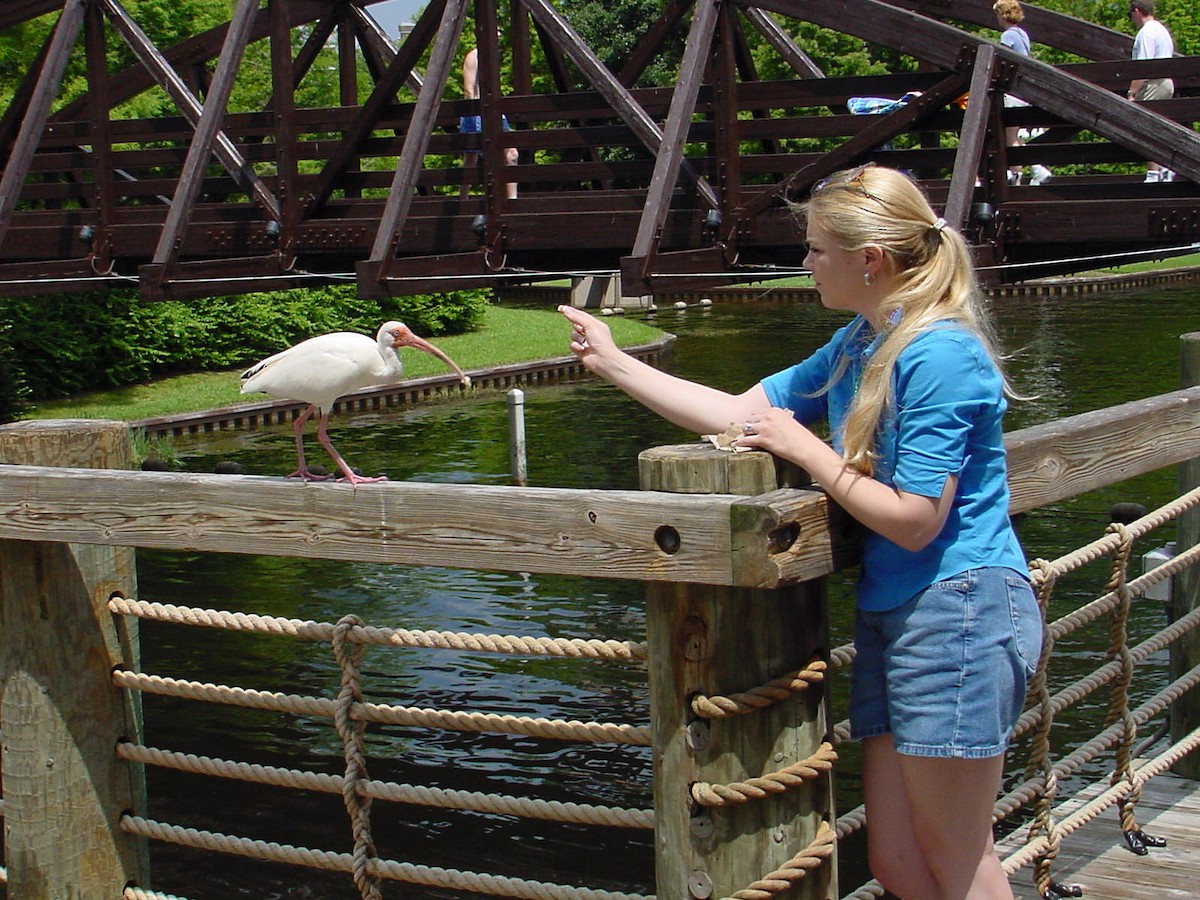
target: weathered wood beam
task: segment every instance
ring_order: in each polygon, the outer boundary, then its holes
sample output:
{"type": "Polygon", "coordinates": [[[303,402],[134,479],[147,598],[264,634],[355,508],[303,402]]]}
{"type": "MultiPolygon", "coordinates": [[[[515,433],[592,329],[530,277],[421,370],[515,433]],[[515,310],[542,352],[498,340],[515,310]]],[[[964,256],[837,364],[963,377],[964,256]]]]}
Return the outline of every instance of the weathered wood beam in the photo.
{"type": "MultiPolygon", "coordinates": [[[[115,0],[95,0],[101,4],[114,28],[184,116],[198,131],[205,116],[205,108],[171,65],[137,24],[115,0]]],[[[237,182],[266,212],[271,218],[279,219],[279,207],[277,201],[244,158],[232,140],[218,128],[212,141],[216,157],[237,182]]],[[[248,34],[241,39],[243,49],[248,34]]],[[[116,97],[110,96],[110,102],[118,102],[116,97]]],[[[212,127],[212,112],[207,127],[212,127]]]]}
{"type": "MultiPolygon", "coordinates": [[[[650,580],[767,587],[814,578],[835,571],[848,546],[838,518],[822,492],[791,488],[753,497],[398,482],[359,487],[337,483],[307,484],[282,478],[54,468],[14,465],[0,467],[0,539],[65,542],[208,552],[261,554],[650,580]],[[680,536],[677,553],[663,552],[656,536],[665,524],[680,536]],[[800,535],[786,550],[777,536],[800,535]]],[[[1006,435],[1013,513],[1036,508],[1200,456],[1200,388],[1194,387],[1025,429],[1006,435]]]]}
{"type": "Polygon", "coordinates": [[[45,62],[41,69],[13,148],[0,179],[0,244],[4,242],[19,195],[42,135],[52,102],[60,84],[71,50],[77,39],[84,20],[88,0],[66,0],[61,14],[56,24],[45,62]]]}
{"type": "MultiPolygon", "coordinates": [[[[1132,51],[1133,37],[1127,33],[1103,26],[1091,21],[1029,4],[1021,4],[1025,16],[1023,25],[1034,42],[1064,50],[1086,59],[1101,60],[1129,58],[1132,51]]],[[[948,19],[994,30],[997,26],[992,0],[891,0],[892,5],[917,12],[939,20],[948,19]]],[[[1125,11],[1123,4],[1113,7],[1125,11]]]]}
{"type": "MultiPolygon", "coordinates": [[[[394,256],[395,244],[412,203],[414,189],[421,169],[433,125],[465,21],[467,0],[448,0],[443,7],[424,82],[406,134],[399,162],[386,205],[379,224],[369,259],[358,267],[360,291],[365,291],[365,281],[378,281],[385,263],[394,256]]],[[[435,18],[441,0],[436,0],[422,17],[420,25],[435,18]]],[[[413,42],[411,35],[405,46],[413,42]]],[[[402,52],[397,59],[406,55],[402,52]]]]}
{"type": "Polygon", "coordinates": [[[755,6],[746,5],[741,9],[744,15],[794,72],[802,78],[824,78],[824,73],[776,20],[755,6]]]}
{"type": "MultiPolygon", "coordinates": [[[[370,95],[359,110],[351,126],[345,132],[323,167],[316,185],[310,192],[302,218],[309,219],[317,215],[332,195],[364,142],[376,128],[385,110],[394,102],[397,91],[413,70],[431,39],[442,40],[446,38],[438,29],[438,21],[444,21],[445,0],[433,0],[426,9],[400,51],[393,56],[387,70],[374,86],[370,95]]],[[[419,115],[427,132],[432,129],[437,108],[435,103],[430,114],[431,97],[425,81],[418,94],[418,104],[405,135],[405,143],[399,170],[405,168],[404,153],[415,152],[417,144],[410,145],[419,115]]],[[[429,139],[427,134],[416,136],[423,139],[420,159],[407,161],[420,163],[429,139]]],[[[440,92],[445,86],[445,74],[436,87],[440,92]]],[[[432,60],[427,78],[432,78],[435,71],[432,60]]],[[[409,194],[415,185],[415,173],[412,183],[408,185],[409,194]]],[[[453,38],[456,48],[458,37],[457,32],[453,38]]],[[[413,172],[420,172],[419,164],[413,172]]],[[[435,55],[439,47],[435,44],[435,55]]]]}
{"type": "Polygon", "coordinates": [[[1021,429],[1006,436],[1011,501],[1010,512],[1017,513],[1054,503],[1150,472],[1200,457],[1200,387],[1194,387],[1021,429]]]}
{"type": "Polygon", "coordinates": [[[658,244],[682,163],[687,134],[695,109],[704,70],[712,50],[720,0],[697,0],[680,69],[679,80],[674,92],[664,130],[663,142],[655,161],[655,166],[648,191],[646,205],[632,249],[631,258],[645,260],[644,277],[648,276],[658,244]]]}
{"type": "MultiPolygon", "coordinates": [[[[250,29],[258,10],[258,0],[238,0],[210,91],[196,129],[196,136],[189,148],[173,199],[147,277],[158,285],[169,275],[169,267],[175,262],[193,207],[201,189],[205,168],[220,137],[221,125],[238,70],[246,48],[250,29]]],[[[272,202],[271,212],[278,221],[279,207],[272,202]]]]}
{"type": "MultiPolygon", "coordinates": [[[[577,66],[589,81],[651,152],[657,155],[663,141],[663,134],[656,124],[630,93],[603,64],[558,11],[545,0],[527,0],[527,5],[533,18],[577,66]]],[[[699,194],[713,207],[718,206],[718,200],[712,188],[685,159],[679,169],[695,186],[699,194]]]]}
{"type": "Polygon", "coordinates": [[[802,577],[832,570],[825,497],[816,491],[790,491],[756,497],[413,483],[379,483],[366,488],[339,484],[306,484],[282,478],[196,475],[0,466],[0,539],[42,540],[226,553],[247,553],[346,560],[369,558],[378,563],[415,564],[711,584],[739,583],[735,563],[751,574],[754,587],[781,570],[802,577]],[[783,553],[771,553],[770,532],[798,521],[800,539],[783,553]],[[758,524],[759,540],[736,539],[732,527],[735,507],[758,524]],[[667,552],[657,543],[665,525],[680,536],[678,552],[667,552]],[[768,557],[789,557],[772,566],[768,557]]]}
{"type": "Polygon", "coordinates": [[[996,56],[993,46],[980,45],[976,56],[970,84],[970,102],[964,116],[948,197],[942,217],[954,228],[961,231],[966,224],[973,196],[975,182],[980,170],[980,162],[986,141],[992,103],[991,85],[994,73],[996,56]]]}

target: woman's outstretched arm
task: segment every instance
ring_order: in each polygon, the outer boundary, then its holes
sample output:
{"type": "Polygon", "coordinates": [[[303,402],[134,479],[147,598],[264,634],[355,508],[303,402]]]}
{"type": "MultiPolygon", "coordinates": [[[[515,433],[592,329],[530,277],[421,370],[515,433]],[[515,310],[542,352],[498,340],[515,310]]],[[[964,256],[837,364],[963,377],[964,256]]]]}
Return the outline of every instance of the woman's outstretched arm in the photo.
{"type": "Polygon", "coordinates": [[[750,413],[764,410],[770,406],[764,389],[758,383],[738,396],[677,377],[637,360],[616,346],[607,325],[584,311],[565,305],[558,309],[572,324],[570,349],[590,372],[610,382],[640,403],[675,424],[699,434],[721,433],[732,423],[744,421],[750,413]]]}

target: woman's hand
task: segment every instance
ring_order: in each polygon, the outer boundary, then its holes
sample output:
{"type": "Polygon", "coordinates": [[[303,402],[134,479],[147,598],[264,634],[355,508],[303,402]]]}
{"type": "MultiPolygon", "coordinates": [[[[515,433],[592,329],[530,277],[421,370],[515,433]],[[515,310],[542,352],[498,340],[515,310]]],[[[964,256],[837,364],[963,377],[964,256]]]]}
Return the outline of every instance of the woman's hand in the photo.
{"type": "Polygon", "coordinates": [[[589,371],[596,372],[599,365],[604,359],[611,359],[621,352],[613,340],[608,325],[584,311],[568,305],[560,305],[557,310],[565,316],[572,325],[569,347],[589,371]]]}
{"type": "Polygon", "coordinates": [[[748,416],[742,426],[743,435],[734,442],[739,446],[767,451],[805,467],[805,458],[815,445],[828,447],[806,427],[796,420],[790,410],[775,408],[765,408],[748,416]]]}

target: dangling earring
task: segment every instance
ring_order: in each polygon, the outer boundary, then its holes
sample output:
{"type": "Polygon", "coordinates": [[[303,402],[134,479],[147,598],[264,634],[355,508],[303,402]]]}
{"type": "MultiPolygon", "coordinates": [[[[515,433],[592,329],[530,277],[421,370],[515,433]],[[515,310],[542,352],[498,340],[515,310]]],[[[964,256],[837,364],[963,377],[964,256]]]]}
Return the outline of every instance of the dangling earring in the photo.
{"type": "Polygon", "coordinates": [[[876,279],[870,272],[866,272],[863,277],[863,281],[865,286],[870,286],[874,285],[876,279]]]}

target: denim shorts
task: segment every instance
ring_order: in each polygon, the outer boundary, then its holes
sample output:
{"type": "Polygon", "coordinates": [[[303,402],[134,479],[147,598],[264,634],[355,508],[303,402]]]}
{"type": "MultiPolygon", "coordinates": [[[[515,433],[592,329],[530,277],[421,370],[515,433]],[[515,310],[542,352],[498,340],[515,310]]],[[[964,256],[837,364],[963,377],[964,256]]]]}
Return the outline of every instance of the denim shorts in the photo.
{"type": "Polygon", "coordinates": [[[1023,709],[1028,680],[1034,674],[1041,649],[1042,619],[1028,579],[1012,569],[996,567],[970,570],[930,586],[898,608],[883,612],[857,612],[850,708],[852,735],[857,739],[892,733],[896,750],[909,756],[983,758],[1001,754],[1023,709]]]}

